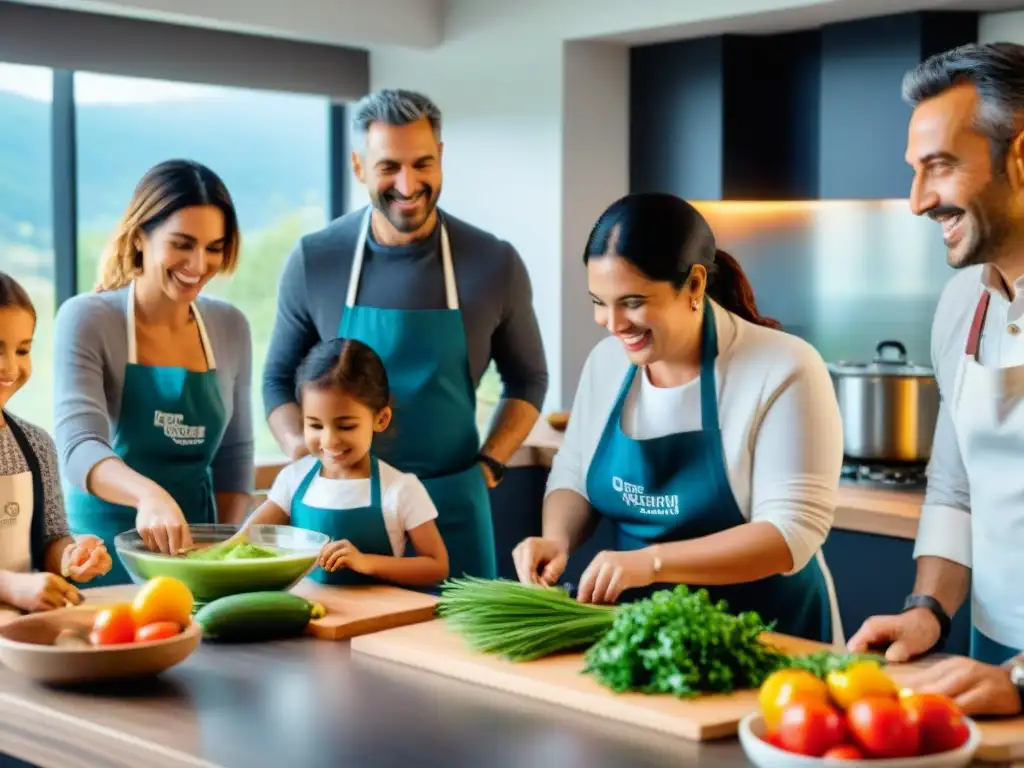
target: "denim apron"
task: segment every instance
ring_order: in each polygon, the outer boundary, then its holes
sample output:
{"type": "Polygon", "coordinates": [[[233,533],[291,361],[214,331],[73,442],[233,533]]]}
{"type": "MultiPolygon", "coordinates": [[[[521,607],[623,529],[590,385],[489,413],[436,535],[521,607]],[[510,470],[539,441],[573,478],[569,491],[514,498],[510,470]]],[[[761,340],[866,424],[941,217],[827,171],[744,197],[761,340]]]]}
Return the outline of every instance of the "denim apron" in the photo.
{"type": "MultiPolygon", "coordinates": [[[[305,496],[312,482],[321,470],[321,463],[318,459],[302,481],[295,494],[291,507],[291,524],[297,527],[322,533],[328,535],[332,541],[347,540],[363,553],[373,555],[394,556],[392,545],[384,522],[381,498],[379,463],[377,457],[371,457],[369,506],[344,509],[330,509],[311,506],[305,502],[305,496]]],[[[320,583],[338,586],[375,583],[374,579],[348,569],[342,569],[332,573],[325,571],[318,564],[308,577],[320,583]]]]}
{"type": "Polygon", "coordinates": [[[996,666],[1019,654],[1024,647],[1024,604],[1017,589],[1022,576],[1020,553],[1024,542],[1024,525],[1020,516],[1024,508],[1024,425],[1024,366],[998,368],[982,366],[978,361],[978,353],[991,296],[986,289],[979,299],[965,345],[965,353],[958,368],[951,411],[959,449],[969,481],[971,514],[972,573],[970,657],[996,666]]]}
{"type": "MultiPolygon", "coordinates": [[[[632,439],[621,430],[623,406],[639,368],[630,366],[587,472],[587,492],[594,510],[615,522],[617,550],[636,550],[658,543],[697,539],[745,524],[729,484],[719,425],[714,363],[718,353],[717,332],[711,302],[705,301],[701,335],[700,386],[702,429],[643,440],[632,439]]],[[[816,558],[792,576],[776,575],[751,583],[707,587],[713,601],[727,600],[730,612],[756,611],[766,623],[775,622],[774,631],[811,640],[833,642],[833,619],[827,582],[816,558]]],[[[672,585],[658,584],[642,589],[626,590],[621,599],[635,600],[672,585]]]]}
{"type": "MultiPolygon", "coordinates": [[[[160,486],[172,496],[190,524],[216,523],[216,509],[211,467],[227,425],[227,413],[217,381],[215,357],[200,313],[194,303],[191,308],[206,355],[208,371],[197,372],[178,367],[140,365],[137,361],[135,330],[135,286],[133,282],[128,289],[127,310],[128,361],[125,372],[120,412],[113,434],[112,450],[127,466],[160,486]]],[[[90,582],[90,587],[130,583],[130,578],[116,554],[113,541],[118,534],[136,528],[136,509],[108,502],[77,488],[71,488],[68,500],[68,522],[73,535],[90,534],[102,539],[111,555],[113,565],[109,573],[90,582]]]]}
{"type": "Polygon", "coordinates": [[[374,453],[400,471],[415,474],[423,483],[438,511],[437,525],[449,555],[451,577],[470,576],[496,578],[496,554],[489,494],[479,462],[480,439],[476,424],[476,397],[470,374],[465,330],[459,306],[448,234],[443,221],[439,219],[447,309],[435,310],[383,309],[356,304],[356,300],[372,209],[368,206],[355,249],[345,308],[337,335],[358,340],[374,349],[385,365],[393,400],[393,434],[375,440],[374,453]]]}

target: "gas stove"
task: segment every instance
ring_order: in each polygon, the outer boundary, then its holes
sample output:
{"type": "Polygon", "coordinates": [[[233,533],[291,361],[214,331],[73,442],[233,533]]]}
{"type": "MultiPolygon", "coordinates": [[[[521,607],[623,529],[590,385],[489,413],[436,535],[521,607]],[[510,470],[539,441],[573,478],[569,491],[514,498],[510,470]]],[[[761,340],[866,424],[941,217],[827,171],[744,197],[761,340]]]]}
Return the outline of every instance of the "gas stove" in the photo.
{"type": "Polygon", "coordinates": [[[852,461],[848,461],[843,463],[841,478],[844,483],[859,486],[914,490],[924,488],[926,484],[926,463],[896,464],[863,463],[852,461]]]}

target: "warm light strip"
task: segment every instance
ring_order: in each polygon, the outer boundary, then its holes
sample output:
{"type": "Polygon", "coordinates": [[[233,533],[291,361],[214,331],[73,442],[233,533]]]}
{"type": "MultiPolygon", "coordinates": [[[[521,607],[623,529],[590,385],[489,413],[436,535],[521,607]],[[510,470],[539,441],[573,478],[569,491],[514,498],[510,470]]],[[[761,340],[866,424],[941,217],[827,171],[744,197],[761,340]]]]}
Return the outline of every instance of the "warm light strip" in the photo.
{"type": "Polygon", "coordinates": [[[830,200],[797,200],[789,201],[755,200],[746,201],[736,200],[689,201],[699,210],[705,210],[711,213],[718,211],[734,213],[757,213],[764,214],[806,212],[831,207],[848,206],[852,204],[868,207],[884,208],[909,205],[908,199],[854,199],[830,200]]]}

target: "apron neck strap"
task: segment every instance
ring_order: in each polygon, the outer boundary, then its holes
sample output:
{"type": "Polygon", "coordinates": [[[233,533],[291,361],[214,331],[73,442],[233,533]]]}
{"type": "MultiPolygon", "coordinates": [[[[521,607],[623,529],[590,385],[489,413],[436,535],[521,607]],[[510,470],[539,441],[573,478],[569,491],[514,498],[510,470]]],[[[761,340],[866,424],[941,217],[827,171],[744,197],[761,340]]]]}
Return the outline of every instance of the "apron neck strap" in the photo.
{"type": "Polygon", "coordinates": [[[984,290],[978,302],[967,339],[965,347],[965,354],[977,361],[983,327],[990,301],[991,295],[988,290],[984,290]]]}
{"type": "Polygon", "coordinates": [[[718,352],[718,346],[716,322],[715,316],[710,299],[705,296],[703,317],[701,333],[700,375],[702,430],[719,430],[719,419],[716,386],[716,379],[715,362],[718,352]]]}
{"type": "MultiPolygon", "coordinates": [[[[138,355],[137,351],[136,328],[135,282],[133,280],[129,285],[128,297],[126,310],[128,353],[128,364],[137,364],[138,355]]],[[[190,310],[196,322],[207,363],[208,369],[212,371],[216,369],[216,362],[213,350],[201,315],[195,302],[190,304],[190,310]]]]}
{"type": "MultiPolygon", "coordinates": [[[[346,297],[346,307],[355,307],[367,239],[369,238],[373,210],[372,206],[368,206],[356,242],[353,261],[351,268],[346,297]]],[[[449,310],[459,310],[459,303],[452,259],[450,243],[446,226],[438,213],[438,224],[440,228],[440,245],[447,306],[449,310]]]]}

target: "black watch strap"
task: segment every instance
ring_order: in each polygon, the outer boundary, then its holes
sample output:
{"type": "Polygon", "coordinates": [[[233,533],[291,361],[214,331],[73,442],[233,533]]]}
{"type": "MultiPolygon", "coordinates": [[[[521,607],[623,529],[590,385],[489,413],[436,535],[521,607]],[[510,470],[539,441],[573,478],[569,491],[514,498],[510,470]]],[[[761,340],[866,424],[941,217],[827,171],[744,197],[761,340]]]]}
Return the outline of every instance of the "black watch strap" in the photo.
{"type": "Polygon", "coordinates": [[[496,483],[499,483],[503,480],[507,466],[487,454],[481,453],[477,457],[478,462],[485,464],[490,470],[496,483]]]}
{"type": "Polygon", "coordinates": [[[903,608],[903,613],[918,608],[925,608],[933,613],[940,625],[940,635],[938,641],[930,650],[934,652],[942,650],[948,638],[951,628],[951,620],[939,601],[930,595],[918,594],[911,594],[906,598],[903,608]]]}

